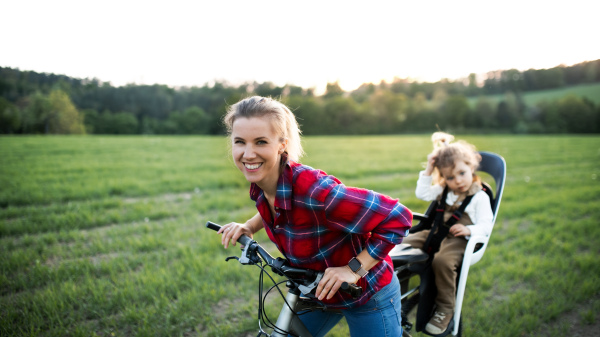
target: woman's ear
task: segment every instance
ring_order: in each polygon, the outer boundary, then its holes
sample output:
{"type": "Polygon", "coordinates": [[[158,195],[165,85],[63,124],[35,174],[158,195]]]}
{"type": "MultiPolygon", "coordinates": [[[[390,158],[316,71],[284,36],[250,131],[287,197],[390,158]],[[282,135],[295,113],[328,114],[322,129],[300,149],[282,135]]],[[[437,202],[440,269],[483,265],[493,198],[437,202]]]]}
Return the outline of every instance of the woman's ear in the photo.
{"type": "Polygon", "coordinates": [[[279,150],[279,154],[283,154],[284,153],[287,146],[288,141],[287,138],[280,144],[279,150]]]}

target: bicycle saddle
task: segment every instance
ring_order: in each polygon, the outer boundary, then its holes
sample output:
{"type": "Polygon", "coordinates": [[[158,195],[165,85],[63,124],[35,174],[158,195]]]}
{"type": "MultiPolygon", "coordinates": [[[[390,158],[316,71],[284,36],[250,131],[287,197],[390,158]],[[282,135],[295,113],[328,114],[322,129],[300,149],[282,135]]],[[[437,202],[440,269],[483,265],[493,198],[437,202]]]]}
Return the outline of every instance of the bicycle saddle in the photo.
{"type": "Polygon", "coordinates": [[[420,263],[427,261],[429,257],[423,250],[415,248],[407,244],[399,244],[394,247],[389,253],[395,267],[407,264],[420,263]]]}

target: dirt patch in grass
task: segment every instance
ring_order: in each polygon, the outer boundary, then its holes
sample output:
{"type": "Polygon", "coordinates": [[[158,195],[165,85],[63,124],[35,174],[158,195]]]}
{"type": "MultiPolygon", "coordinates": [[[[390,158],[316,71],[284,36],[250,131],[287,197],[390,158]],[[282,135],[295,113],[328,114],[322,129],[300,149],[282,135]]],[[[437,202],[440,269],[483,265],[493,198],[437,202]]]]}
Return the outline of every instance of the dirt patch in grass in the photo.
{"type": "Polygon", "coordinates": [[[597,296],[593,299],[589,300],[571,311],[564,313],[552,322],[542,324],[538,330],[527,336],[544,337],[551,337],[559,335],[564,335],[572,337],[595,337],[600,335],[600,313],[597,309],[600,304],[600,296],[597,296]]]}

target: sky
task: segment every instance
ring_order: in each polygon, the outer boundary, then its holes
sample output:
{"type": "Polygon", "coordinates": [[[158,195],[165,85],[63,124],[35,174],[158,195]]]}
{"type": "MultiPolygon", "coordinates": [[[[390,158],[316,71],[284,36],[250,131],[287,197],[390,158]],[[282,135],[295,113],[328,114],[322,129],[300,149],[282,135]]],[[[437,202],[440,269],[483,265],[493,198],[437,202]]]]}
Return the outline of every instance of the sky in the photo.
{"type": "Polygon", "coordinates": [[[600,4],[589,0],[550,1],[525,0],[485,1],[445,1],[309,0],[297,1],[223,0],[195,1],[83,0],[72,1],[62,0],[0,0],[1,19],[0,66],[65,75],[77,78],[95,78],[116,86],[130,84],[165,84],[172,87],[205,85],[220,81],[234,85],[254,81],[261,82],[270,81],[277,85],[292,84],[322,92],[327,83],[338,81],[343,90],[354,90],[363,83],[391,81],[396,77],[431,82],[446,78],[455,80],[475,73],[482,76],[492,70],[550,68],[561,64],[570,65],[600,58],[598,11],[600,4]]]}

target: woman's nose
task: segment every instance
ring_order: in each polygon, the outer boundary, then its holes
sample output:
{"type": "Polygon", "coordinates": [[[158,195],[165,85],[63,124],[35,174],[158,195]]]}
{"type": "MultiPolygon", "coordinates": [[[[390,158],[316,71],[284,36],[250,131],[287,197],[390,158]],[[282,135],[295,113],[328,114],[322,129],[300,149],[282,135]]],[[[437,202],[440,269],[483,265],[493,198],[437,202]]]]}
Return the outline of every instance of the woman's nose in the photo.
{"type": "Polygon", "coordinates": [[[247,145],[244,150],[244,158],[251,158],[255,157],[255,152],[252,146],[251,145],[247,145]]]}

